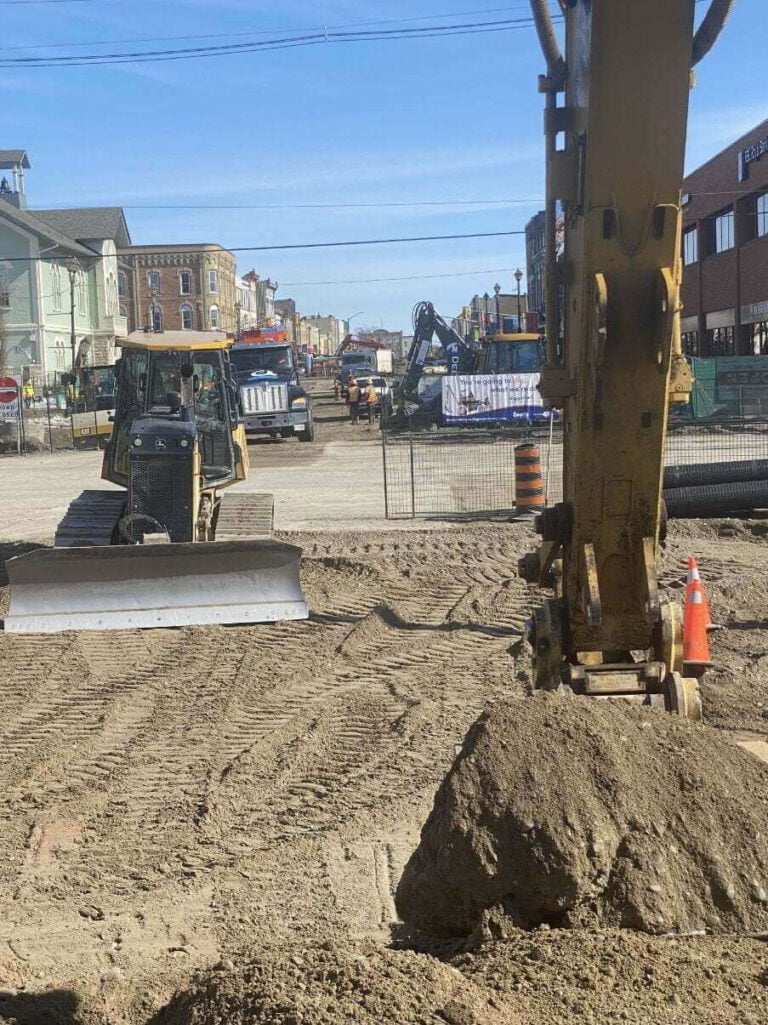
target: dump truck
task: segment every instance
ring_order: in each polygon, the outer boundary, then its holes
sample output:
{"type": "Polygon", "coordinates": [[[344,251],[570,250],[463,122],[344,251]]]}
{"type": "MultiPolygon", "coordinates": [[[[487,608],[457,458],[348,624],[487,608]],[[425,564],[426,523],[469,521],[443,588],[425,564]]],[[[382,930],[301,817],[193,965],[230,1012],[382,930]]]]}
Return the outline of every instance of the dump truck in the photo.
{"type": "Polygon", "coordinates": [[[314,441],[314,425],[310,396],[300,383],[294,348],[287,342],[271,341],[267,342],[238,342],[232,347],[231,358],[237,376],[244,427],[247,434],[266,434],[274,438],[297,437],[300,442],[314,441]]]}
{"type": "Polygon", "coordinates": [[[126,341],[115,369],[116,392],[113,431],[103,457],[102,477],[113,487],[86,491],[73,501],[57,529],[53,549],[40,549],[7,562],[11,602],[4,623],[5,631],[29,633],[275,621],[308,617],[299,581],[300,548],[272,539],[272,495],[230,492],[229,488],[247,479],[248,455],[244,428],[238,409],[237,380],[230,358],[231,340],[202,339],[194,333],[169,332],[126,341]]]}

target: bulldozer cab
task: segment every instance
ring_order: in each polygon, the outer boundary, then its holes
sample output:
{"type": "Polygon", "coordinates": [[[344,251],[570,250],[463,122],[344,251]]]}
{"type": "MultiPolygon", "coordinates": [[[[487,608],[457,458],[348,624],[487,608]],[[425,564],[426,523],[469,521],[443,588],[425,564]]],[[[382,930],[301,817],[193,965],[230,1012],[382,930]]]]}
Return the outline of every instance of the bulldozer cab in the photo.
{"type": "Polygon", "coordinates": [[[195,423],[201,488],[220,488],[243,478],[243,448],[237,436],[239,420],[235,380],[227,349],[228,343],[189,343],[184,346],[174,346],[155,339],[142,343],[127,344],[116,366],[116,401],[115,422],[112,440],[106,451],[102,477],[127,487],[130,473],[130,450],[133,429],[139,417],[151,417],[165,422],[165,444],[185,443],[183,424],[195,423]]]}
{"type": "Polygon", "coordinates": [[[511,374],[538,373],[544,361],[544,347],[543,340],[537,333],[497,333],[483,338],[478,373],[483,374],[511,374]]]}

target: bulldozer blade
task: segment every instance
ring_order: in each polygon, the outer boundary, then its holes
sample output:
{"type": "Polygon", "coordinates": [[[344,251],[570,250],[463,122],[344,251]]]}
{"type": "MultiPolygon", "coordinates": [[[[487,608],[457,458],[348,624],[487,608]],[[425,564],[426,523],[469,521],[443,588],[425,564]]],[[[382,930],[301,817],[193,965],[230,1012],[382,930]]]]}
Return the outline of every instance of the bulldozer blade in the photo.
{"type": "Polygon", "coordinates": [[[102,630],[283,621],[309,617],[299,578],[301,548],[267,538],[242,541],[160,544],[128,546],[56,548],[36,551],[7,561],[11,603],[3,625],[7,632],[44,633],[72,630],[102,630]]]}

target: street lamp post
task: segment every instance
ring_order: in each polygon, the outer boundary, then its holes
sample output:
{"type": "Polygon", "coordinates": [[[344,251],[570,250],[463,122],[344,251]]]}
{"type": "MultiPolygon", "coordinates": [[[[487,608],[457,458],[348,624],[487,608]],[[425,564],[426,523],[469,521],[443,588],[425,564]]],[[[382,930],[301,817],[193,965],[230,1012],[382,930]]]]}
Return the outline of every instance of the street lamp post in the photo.
{"type": "Polygon", "coordinates": [[[484,299],[484,333],[488,335],[489,315],[489,294],[486,292],[483,297],[484,299]]]}
{"type": "Polygon", "coordinates": [[[344,319],[347,326],[347,331],[349,334],[351,321],[355,318],[363,315],[364,311],[359,311],[344,319]]]}
{"type": "Polygon", "coordinates": [[[496,283],[494,286],[497,330],[498,333],[503,333],[503,324],[501,316],[500,296],[501,288],[500,284],[496,283]]]}
{"type": "Polygon", "coordinates": [[[76,311],[75,289],[75,285],[78,273],[81,270],[79,261],[75,257],[71,257],[66,260],[65,265],[69,277],[70,289],[70,333],[71,355],[71,363],[73,394],[76,374],[77,345],[76,340],[75,315],[76,311]]]}
{"type": "Polygon", "coordinates": [[[522,332],[521,295],[521,281],[523,276],[522,272],[519,268],[515,271],[514,275],[517,285],[517,301],[518,323],[518,331],[522,332]]]}

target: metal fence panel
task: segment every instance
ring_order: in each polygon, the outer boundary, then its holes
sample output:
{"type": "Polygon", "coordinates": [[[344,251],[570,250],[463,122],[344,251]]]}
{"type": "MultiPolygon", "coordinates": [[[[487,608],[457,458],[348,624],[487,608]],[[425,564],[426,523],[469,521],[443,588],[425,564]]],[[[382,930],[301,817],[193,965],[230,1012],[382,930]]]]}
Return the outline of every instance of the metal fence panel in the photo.
{"type": "MultiPolygon", "coordinates": [[[[491,430],[430,428],[383,434],[386,506],[388,518],[395,519],[431,515],[502,513],[513,510],[515,505],[514,468],[514,447],[524,441],[532,441],[540,447],[547,505],[562,501],[563,445],[562,423],[548,425],[491,430]]],[[[670,425],[665,454],[665,465],[688,465],[698,463],[768,459],[768,422],[767,418],[710,422],[676,421],[670,425]]]]}

